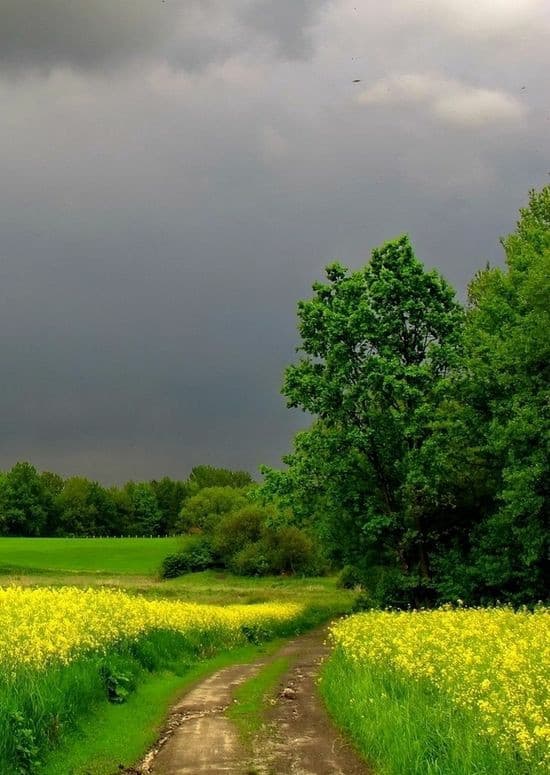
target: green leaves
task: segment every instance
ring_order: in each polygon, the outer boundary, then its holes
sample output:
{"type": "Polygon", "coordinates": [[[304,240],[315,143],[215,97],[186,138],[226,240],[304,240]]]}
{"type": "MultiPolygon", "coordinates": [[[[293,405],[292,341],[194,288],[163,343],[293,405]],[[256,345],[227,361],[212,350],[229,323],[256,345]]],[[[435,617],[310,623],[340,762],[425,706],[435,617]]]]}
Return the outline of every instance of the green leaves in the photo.
{"type": "Polygon", "coordinates": [[[383,603],[445,601],[454,595],[469,601],[508,600],[515,603],[530,602],[545,594],[544,581],[548,551],[546,521],[550,492],[550,186],[531,194],[514,233],[502,241],[507,256],[505,269],[487,268],[476,275],[469,288],[469,306],[465,312],[455,300],[454,291],[437,272],[425,270],[405,235],[374,250],[369,264],[354,272],[337,263],[326,268],[327,282],[313,284],[313,297],[298,304],[301,359],[286,370],[283,391],[290,406],[303,408],[317,418],[309,430],[298,434],[285,471],[265,471],[264,493],[291,507],[303,522],[313,522],[335,561],[359,566],[383,603]]]}
{"type": "Polygon", "coordinates": [[[466,331],[465,391],[474,398],[477,414],[477,443],[482,440],[485,456],[495,471],[494,509],[478,530],[474,556],[480,571],[480,584],[486,591],[517,602],[529,601],[545,594],[544,567],[548,550],[546,523],[549,493],[550,425],[550,186],[539,192],[530,192],[529,207],[521,210],[517,231],[502,241],[506,254],[506,269],[487,269],[475,276],[470,288],[470,306],[466,331]]]}
{"type": "Polygon", "coordinates": [[[373,251],[371,262],[362,270],[351,272],[338,263],[327,267],[327,284],[315,283],[313,299],[300,302],[298,311],[302,358],[287,369],[283,389],[290,406],[300,407],[320,418],[313,428],[297,437],[295,453],[286,459],[290,467],[287,474],[268,474],[266,485],[291,498],[295,510],[300,499],[322,523],[321,530],[344,560],[363,562],[367,555],[385,556],[385,561],[427,573],[427,564],[422,558],[422,530],[414,516],[414,539],[411,532],[410,517],[418,513],[417,503],[424,495],[417,469],[421,461],[420,451],[429,434],[429,424],[437,394],[437,387],[458,352],[463,313],[447,283],[435,272],[426,272],[416,257],[407,237],[401,237],[373,251]]]}

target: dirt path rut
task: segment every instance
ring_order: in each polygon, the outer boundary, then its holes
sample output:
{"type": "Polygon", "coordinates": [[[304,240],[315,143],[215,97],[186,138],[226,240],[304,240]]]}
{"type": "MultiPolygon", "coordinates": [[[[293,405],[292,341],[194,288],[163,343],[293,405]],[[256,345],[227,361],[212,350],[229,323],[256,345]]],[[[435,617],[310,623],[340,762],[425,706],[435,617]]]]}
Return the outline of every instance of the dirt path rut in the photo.
{"type": "Polygon", "coordinates": [[[317,691],[315,683],[320,663],[328,651],[324,643],[326,632],[318,630],[291,641],[272,657],[285,656],[290,658],[290,667],[281,680],[261,733],[255,741],[252,750],[244,747],[231,721],[224,714],[232,702],[236,687],[253,676],[268,662],[270,658],[248,665],[238,665],[223,669],[198,684],[174,707],[164,734],[157,745],[134,772],[146,775],[194,775],[230,773],[234,775],[366,775],[369,771],[330,722],[317,691]]]}
{"type": "Polygon", "coordinates": [[[326,630],[310,633],[286,645],[279,653],[291,658],[291,668],[281,679],[275,703],[267,715],[264,733],[258,738],[253,757],[253,767],[249,771],[264,775],[365,775],[370,772],[349,744],[336,729],[328,716],[317,690],[316,681],[322,660],[327,656],[329,649],[325,644],[326,630]]]}
{"type": "Polygon", "coordinates": [[[233,724],[225,715],[225,711],[232,701],[234,692],[237,686],[253,676],[266,663],[262,661],[247,665],[236,665],[223,669],[203,681],[183,697],[173,709],[165,736],[139,767],[138,772],[159,775],[199,775],[203,773],[242,773],[241,764],[246,757],[233,724]]]}

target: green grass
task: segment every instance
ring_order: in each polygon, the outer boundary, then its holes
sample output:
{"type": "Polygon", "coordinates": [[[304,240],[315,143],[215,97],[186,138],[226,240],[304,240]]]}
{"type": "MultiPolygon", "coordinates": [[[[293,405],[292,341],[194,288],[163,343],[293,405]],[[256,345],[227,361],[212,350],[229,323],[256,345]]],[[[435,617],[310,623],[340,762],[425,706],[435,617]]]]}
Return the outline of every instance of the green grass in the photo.
{"type": "MultiPolygon", "coordinates": [[[[93,652],[67,665],[50,666],[47,670],[22,669],[14,676],[0,672],[0,773],[25,775],[34,771],[37,763],[58,747],[94,712],[107,713],[109,699],[142,704],[137,692],[141,686],[150,684],[150,690],[169,694],[171,689],[182,685],[181,679],[188,676],[189,669],[201,661],[243,646],[257,646],[259,637],[264,642],[295,635],[318,623],[321,613],[310,609],[290,621],[274,621],[260,632],[242,628],[239,641],[228,651],[226,630],[183,633],[167,630],[154,630],[138,638],[115,644],[105,652],[93,652]],[[155,677],[159,678],[158,685],[153,682],[155,677]]],[[[124,735],[135,741],[143,738],[145,720],[158,719],[157,713],[142,707],[134,723],[130,717],[124,735]]],[[[116,745],[117,733],[113,728],[108,735],[107,746],[116,745]]]]}
{"type": "MultiPolygon", "coordinates": [[[[0,775],[13,775],[30,772],[28,764],[32,759],[48,757],[47,775],[77,773],[111,773],[118,763],[136,760],[152,742],[174,695],[203,670],[216,669],[216,662],[200,662],[216,651],[225,653],[225,643],[210,644],[206,651],[195,644],[193,648],[176,635],[156,632],[125,648],[122,643],[106,655],[92,655],[63,668],[51,669],[40,675],[28,675],[15,684],[5,675],[0,674],[0,775]],[[101,671],[105,667],[129,678],[132,685],[127,703],[117,707],[108,703],[101,671]]],[[[0,538],[0,585],[114,587],[152,598],[165,598],[219,605],[276,601],[302,603],[307,609],[293,625],[269,634],[278,637],[298,634],[333,616],[350,611],[355,594],[337,588],[335,577],[305,579],[290,577],[244,578],[225,572],[207,571],[165,581],[158,579],[160,561],[181,544],[182,538],[160,539],[31,539],[0,538]]],[[[239,659],[239,651],[219,656],[222,661],[239,659]]],[[[256,706],[264,689],[253,685],[250,692],[258,691],[256,706]]],[[[250,654],[257,654],[256,646],[250,646],[250,654]]],[[[260,680],[270,681],[269,673],[260,680]]]]}
{"type": "Polygon", "coordinates": [[[480,735],[476,718],[451,705],[450,701],[433,687],[419,682],[407,681],[391,672],[352,663],[337,649],[323,667],[320,688],[329,710],[336,722],[352,739],[360,752],[378,775],[535,775],[535,771],[500,751],[491,742],[480,735]]]}
{"type": "Polygon", "coordinates": [[[177,550],[183,541],[179,536],[167,538],[0,538],[0,574],[37,574],[57,572],[74,573],[154,576],[158,573],[160,565],[165,556],[177,550]]]}
{"type": "Polygon", "coordinates": [[[270,661],[260,669],[256,675],[239,686],[234,695],[235,703],[227,710],[226,715],[237,725],[242,738],[249,743],[262,727],[264,714],[269,700],[280,678],[289,667],[290,661],[289,657],[281,656],[270,661]]]}
{"type": "Polygon", "coordinates": [[[42,775],[112,775],[119,764],[127,767],[139,761],[156,740],[168,713],[176,698],[198,681],[231,664],[245,664],[272,653],[280,647],[282,641],[278,639],[263,645],[251,645],[219,654],[212,658],[190,666],[184,662],[179,670],[165,671],[153,675],[131,695],[127,703],[120,705],[104,704],[98,708],[69,735],[62,746],[49,756],[40,770],[42,775]]]}
{"type": "MultiPolygon", "coordinates": [[[[29,775],[39,770],[36,765],[69,740],[88,718],[95,717],[99,724],[96,730],[99,760],[106,745],[108,751],[125,749],[124,761],[129,761],[137,750],[147,747],[164,711],[151,706],[151,694],[156,692],[168,702],[171,691],[181,687],[191,668],[203,660],[228,651],[226,629],[180,633],[169,630],[153,630],[137,639],[114,643],[106,652],[91,652],[66,665],[52,665],[44,671],[21,667],[13,676],[8,672],[0,673],[0,772],[4,775],[29,775]],[[109,702],[120,700],[130,702],[134,712],[126,718],[122,733],[107,721],[112,718],[109,702]]],[[[275,621],[258,629],[242,627],[234,646],[252,645],[298,634],[318,624],[333,613],[333,603],[327,607],[316,604],[309,606],[291,621],[275,621]]],[[[86,748],[77,743],[67,755],[81,757],[86,748]]],[[[72,772],[58,767],[57,772],[72,772]]]]}

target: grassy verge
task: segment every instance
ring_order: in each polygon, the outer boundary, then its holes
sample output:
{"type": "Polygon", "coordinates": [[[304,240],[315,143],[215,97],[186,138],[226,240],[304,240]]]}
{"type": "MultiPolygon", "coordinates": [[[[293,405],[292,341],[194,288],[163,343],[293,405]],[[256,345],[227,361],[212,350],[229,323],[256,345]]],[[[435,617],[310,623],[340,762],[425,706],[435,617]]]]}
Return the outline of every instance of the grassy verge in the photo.
{"type": "Polygon", "coordinates": [[[324,666],[319,687],[330,712],[336,722],[352,739],[361,753],[379,775],[491,775],[535,775],[535,770],[497,749],[495,745],[480,735],[478,720],[455,707],[433,687],[421,682],[408,681],[389,671],[382,671],[353,663],[337,648],[324,666]]]}
{"type": "Polygon", "coordinates": [[[152,675],[122,705],[102,704],[70,734],[56,751],[49,755],[40,770],[41,775],[112,775],[118,766],[127,767],[138,761],[155,742],[170,709],[178,695],[203,678],[231,664],[246,663],[270,654],[280,647],[282,641],[277,639],[266,644],[250,645],[219,654],[212,658],[190,665],[186,661],[171,670],[152,675]]]}
{"type": "Polygon", "coordinates": [[[234,698],[236,701],[228,710],[226,715],[236,724],[243,739],[248,743],[258,733],[262,726],[264,713],[267,703],[283,673],[289,668],[290,658],[282,656],[272,660],[258,671],[256,675],[237,688],[234,698]]]}

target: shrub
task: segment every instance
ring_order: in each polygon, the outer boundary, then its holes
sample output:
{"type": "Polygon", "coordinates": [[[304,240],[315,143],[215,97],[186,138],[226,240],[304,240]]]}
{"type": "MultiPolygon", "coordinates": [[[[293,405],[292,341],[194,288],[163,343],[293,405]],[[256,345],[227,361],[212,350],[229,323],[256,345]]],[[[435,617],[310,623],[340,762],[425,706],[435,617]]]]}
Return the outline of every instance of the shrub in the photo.
{"type": "Polygon", "coordinates": [[[346,589],[353,589],[362,585],[362,579],[360,570],[352,565],[347,564],[343,567],[339,574],[337,583],[338,587],[346,589]]]}
{"type": "Polygon", "coordinates": [[[259,541],[262,535],[262,529],[266,519],[267,511],[260,506],[250,505],[228,514],[219,522],[214,531],[212,541],[214,552],[221,558],[224,563],[230,563],[232,558],[248,544],[253,544],[259,541]]]}
{"type": "Polygon", "coordinates": [[[299,573],[311,575],[319,572],[322,564],[312,541],[305,532],[294,526],[286,526],[276,530],[264,526],[261,532],[262,537],[258,540],[244,545],[229,561],[229,567],[235,574],[255,576],[284,573],[299,573]]]}
{"type": "Polygon", "coordinates": [[[161,569],[161,574],[162,578],[173,578],[189,572],[204,570],[215,565],[209,538],[200,534],[189,538],[181,551],[167,556],[163,561],[161,569]]]}
{"type": "Polygon", "coordinates": [[[312,567],[314,563],[314,546],[312,541],[306,533],[295,526],[289,525],[274,531],[266,531],[266,541],[269,548],[270,561],[273,571],[279,573],[307,573],[312,567]]]}
{"type": "Polygon", "coordinates": [[[247,545],[234,555],[229,564],[230,570],[239,575],[254,576],[258,576],[267,575],[273,571],[269,558],[269,548],[265,541],[261,540],[247,545]]]}

